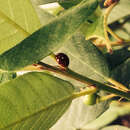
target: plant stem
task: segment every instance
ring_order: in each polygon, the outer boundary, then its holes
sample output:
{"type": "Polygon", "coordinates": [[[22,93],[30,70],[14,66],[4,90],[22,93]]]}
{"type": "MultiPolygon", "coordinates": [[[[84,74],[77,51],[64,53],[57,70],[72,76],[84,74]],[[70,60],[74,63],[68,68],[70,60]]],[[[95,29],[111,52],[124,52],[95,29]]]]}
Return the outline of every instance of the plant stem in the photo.
{"type": "Polygon", "coordinates": [[[121,38],[115,33],[107,26],[107,31],[117,40],[121,42],[124,40],[121,38]]]}
{"type": "MultiPolygon", "coordinates": [[[[111,45],[114,46],[125,46],[130,45],[130,40],[127,40],[123,41],[117,41],[111,42],[111,45]]],[[[99,43],[95,46],[101,47],[105,47],[106,44],[104,43],[99,44],[101,43],[99,43]]]]}
{"type": "MultiPolygon", "coordinates": [[[[128,91],[128,89],[122,84],[116,81],[111,78],[107,77],[105,77],[105,80],[111,83],[116,87],[119,89],[126,91],[128,91]]],[[[56,57],[54,53],[52,51],[52,54],[50,55],[56,62],[56,57]]],[[[113,86],[112,85],[112,87],[113,87],[113,86]]]]}
{"type": "MultiPolygon", "coordinates": [[[[125,43],[129,41],[126,41],[120,37],[110,29],[107,25],[107,20],[109,15],[113,8],[117,5],[118,1],[110,5],[107,9],[105,14],[104,15],[104,33],[106,41],[105,45],[106,45],[109,52],[111,52],[112,47],[110,46],[115,45],[124,45],[121,43],[125,43]],[[111,42],[109,39],[107,31],[118,41],[115,42],[111,42]]],[[[100,46],[104,46],[103,43],[102,45],[98,45],[100,46]]]]}
{"type": "Polygon", "coordinates": [[[99,82],[86,77],[75,72],[69,69],[66,70],[60,69],[56,67],[46,64],[42,62],[39,62],[38,65],[40,65],[40,69],[42,70],[46,70],[60,74],[64,75],[65,76],[69,77],[81,82],[92,86],[96,86],[98,90],[99,89],[112,93],[113,93],[119,96],[126,98],[130,100],[130,95],[129,91],[127,92],[121,91],[123,90],[119,90],[116,88],[114,88],[109,85],[102,83],[99,82]]]}
{"type": "Polygon", "coordinates": [[[108,35],[107,30],[108,28],[107,23],[108,17],[113,8],[116,6],[117,2],[114,3],[110,6],[108,7],[104,15],[104,33],[106,41],[106,46],[108,50],[109,53],[110,51],[111,53],[112,49],[108,35]]]}
{"type": "Polygon", "coordinates": [[[114,46],[121,46],[122,45],[123,46],[130,45],[130,40],[127,40],[123,41],[118,41],[112,42],[110,43],[114,46]]]}
{"type": "Polygon", "coordinates": [[[107,81],[113,84],[118,87],[120,88],[118,89],[124,89],[122,90],[128,91],[128,89],[122,84],[116,81],[111,78],[108,78],[107,81]]]}
{"type": "Polygon", "coordinates": [[[73,98],[77,98],[83,96],[95,93],[97,90],[97,89],[98,88],[94,87],[86,90],[80,91],[82,92],[77,92],[73,93],[73,98]]]}
{"type": "Polygon", "coordinates": [[[114,94],[110,94],[105,96],[100,97],[98,102],[102,102],[112,98],[118,96],[114,94]]]}

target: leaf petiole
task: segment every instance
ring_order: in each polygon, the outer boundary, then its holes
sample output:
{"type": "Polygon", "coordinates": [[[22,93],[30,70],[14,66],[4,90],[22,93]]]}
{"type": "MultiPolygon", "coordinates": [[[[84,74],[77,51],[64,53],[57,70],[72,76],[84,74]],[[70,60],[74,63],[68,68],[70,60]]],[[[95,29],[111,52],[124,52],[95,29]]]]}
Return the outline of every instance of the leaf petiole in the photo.
{"type": "Polygon", "coordinates": [[[113,8],[116,6],[117,2],[114,3],[108,7],[104,15],[104,33],[106,41],[106,45],[108,52],[111,52],[112,50],[111,44],[108,36],[107,30],[108,28],[107,23],[108,17],[113,8]]]}
{"type": "Polygon", "coordinates": [[[77,98],[83,96],[95,93],[98,89],[96,87],[92,87],[89,89],[87,89],[80,92],[77,92],[73,93],[73,98],[77,98]]]}
{"type": "Polygon", "coordinates": [[[110,95],[102,96],[98,99],[98,103],[101,102],[108,100],[114,97],[117,97],[117,95],[113,94],[108,94],[110,95]]]}
{"type": "Polygon", "coordinates": [[[121,42],[123,41],[125,41],[121,38],[115,33],[107,26],[107,30],[116,40],[121,42]]]}

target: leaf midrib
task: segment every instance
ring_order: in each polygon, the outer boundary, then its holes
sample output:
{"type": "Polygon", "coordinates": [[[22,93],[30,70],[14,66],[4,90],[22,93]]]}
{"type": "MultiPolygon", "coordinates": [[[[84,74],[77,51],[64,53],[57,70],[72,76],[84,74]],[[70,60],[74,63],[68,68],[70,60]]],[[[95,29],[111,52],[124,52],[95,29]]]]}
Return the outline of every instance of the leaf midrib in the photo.
{"type": "Polygon", "coordinates": [[[19,25],[16,23],[6,15],[1,11],[1,8],[0,10],[0,17],[1,17],[7,21],[7,22],[13,26],[20,32],[24,34],[25,36],[26,37],[30,35],[30,33],[28,32],[19,25]]]}
{"type": "MultiPolygon", "coordinates": [[[[45,111],[45,110],[49,109],[49,108],[59,104],[66,101],[67,100],[73,99],[73,92],[72,95],[67,96],[57,101],[50,104],[46,107],[44,108],[40,108],[42,109],[28,116],[24,117],[24,118],[9,125],[3,128],[8,128],[12,126],[16,125],[16,124],[26,120],[29,118],[31,118],[36,115],[40,113],[41,112],[45,111]]],[[[0,128],[0,129],[4,129],[2,128],[0,128]]]]}
{"type": "Polygon", "coordinates": [[[105,76],[94,69],[88,64],[85,63],[87,62],[84,62],[74,55],[72,55],[74,54],[70,52],[70,51],[66,50],[67,52],[80,62],[85,65],[86,65],[94,72],[98,75],[102,77],[106,80],[109,78],[105,76]]]}

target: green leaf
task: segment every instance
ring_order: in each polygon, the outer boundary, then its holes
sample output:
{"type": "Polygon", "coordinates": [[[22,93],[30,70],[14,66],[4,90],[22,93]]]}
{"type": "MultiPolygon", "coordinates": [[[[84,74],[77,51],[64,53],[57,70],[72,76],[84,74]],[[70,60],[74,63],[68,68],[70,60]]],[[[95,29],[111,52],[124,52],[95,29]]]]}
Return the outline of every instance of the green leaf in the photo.
{"type": "MultiPolygon", "coordinates": [[[[69,40],[68,41],[58,52],[62,52],[68,55],[70,62],[69,68],[70,68],[78,73],[79,73],[85,76],[101,82],[104,82],[104,79],[101,75],[109,76],[109,68],[106,60],[101,52],[95,47],[91,41],[86,41],[84,37],[80,34],[78,33],[69,40]]],[[[94,120],[104,112],[108,107],[108,103],[107,101],[102,103],[96,104],[92,106],[86,106],[83,102],[84,97],[80,97],[82,98],[75,99],[71,105],[70,108],[65,114],[51,129],[52,130],[75,130],[81,128],[87,123],[94,120]]],[[[69,79],[69,81],[73,83],[75,86],[80,87],[87,86],[78,82],[75,82],[69,79]]],[[[46,62],[49,62],[50,64],[54,64],[54,62],[51,62],[52,60],[48,58],[47,60],[46,58],[46,62]]],[[[104,91],[100,91],[100,95],[104,95],[104,91]]]]}
{"type": "Polygon", "coordinates": [[[116,68],[110,73],[112,73],[112,77],[113,77],[119,82],[120,82],[125,85],[129,88],[130,88],[130,59],[129,57],[126,61],[116,68]]]}
{"type": "Polygon", "coordinates": [[[110,65],[111,69],[113,69],[117,67],[117,66],[121,64],[130,57],[130,49],[129,51],[130,47],[130,46],[126,46],[124,47],[119,49],[113,50],[113,53],[112,54],[108,53],[105,54],[105,56],[107,59],[110,65]],[[121,58],[118,58],[119,57],[121,58]]]}
{"type": "MultiPolygon", "coordinates": [[[[85,41],[85,39],[83,35],[79,33],[78,33],[69,40],[66,43],[61,49],[55,53],[62,52],[66,54],[67,54],[70,60],[69,68],[75,71],[80,74],[98,81],[103,82],[104,82],[104,79],[101,77],[90,68],[92,68],[100,73],[101,73],[104,75],[109,76],[109,67],[107,63],[106,59],[102,53],[95,47],[91,41],[85,41]]],[[[83,102],[83,98],[85,97],[80,97],[82,98],[75,99],[71,105],[69,109],[64,115],[51,129],[52,130],[74,130],[80,128],[86,124],[87,123],[94,120],[104,112],[108,107],[108,103],[107,101],[102,103],[96,104],[92,106],[86,106],[83,102]]],[[[67,80],[68,80],[76,86],[74,87],[86,87],[86,85],[67,78],[67,80]]],[[[57,65],[51,57],[47,57],[47,58],[43,60],[43,62],[54,65],[57,65]]],[[[100,91],[100,95],[104,95],[104,91],[100,91]]],[[[61,77],[65,79],[66,78],[60,75],[60,79],[61,77]]]]}
{"type": "Polygon", "coordinates": [[[130,15],[129,17],[125,17],[127,18],[123,20],[126,21],[128,21],[121,26],[123,27],[118,27],[115,31],[116,34],[122,38],[128,40],[130,39],[130,15]]]}
{"type": "Polygon", "coordinates": [[[64,10],[64,9],[60,4],[56,3],[49,3],[51,4],[40,5],[39,8],[41,8],[43,10],[47,11],[48,13],[54,15],[52,16],[57,16],[61,14],[61,11],[63,14],[64,10]]]}
{"type": "Polygon", "coordinates": [[[2,73],[1,71],[0,76],[0,83],[2,83],[6,81],[11,80],[15,78],[16,78],[16,73],[10,72],[4,72],[2,73]]]}
{"type": "Polygon", "coordinates": [[[16,129],[27,130],[32,128],[33,129],[38,130],[36,129],[48,130],[61,116],[66,110],[69,106],[72,100],[72,94],[74,91],[74,89],[72,85],[66,81],[60,79],[45,73],[35,72],[31,72],[17,78],[0,86],[0,115],[0,129],[8,128],[9,129],[16,129]]]}
{"type": "Polygon", "coordinates": [[[46,4],[50,3],[57,2],[57,0],[30,0],[33,2],[38,5],[46,4]]]}
{"type": "Polygon", "coordinates": [[[98,7],[95,13],[88,18],[90,19],[83,24],[82,25],[80,29],[86,37],[87,40],[95,38],[100,38],[101,40],[105,40],[104,31],[104,17],[102,12],[100,8],[101,7],[98,7]]]}
{"type": "Polygon", "coordinates": [[[34,9],[31,4],[30,0],[24,0],[26,1],[20,0],[4,0],[6,1],[0,0],[0,54],[11,48],[17,44],[31,34],[39,28],[40,28],[41,25],[39,20],[34,9]]]}
{"type": "Polygon", "coordinates": [[[76,72],[81,74],[85,76],[98,81],[103,82],[106,80],[106,77],[109,77],[109,72],[110,72],[108,63],[104,56],[98,49],[91,41],[86,41],[84,37],[79,33],[76,34],[76,35],[72,37],[70,41],[63,47],[61,51],[65,53],[69,56],[70,60],[70,66],[69,66],[71,69],[76,71],[76,72]]]}
{"type": "MultiPolygon", "coordinates": [[[[101,9],[100,8],[99,6],[94,13],[90,16],[89,16],[88,20],[84,23],[82,24],[80,29],[86,37],[87,41],[88,40],[92,38],[99,38],[103,40],[105,40],[104,35],[104,24],[103,26],[104,22],[104,17],[101,9]]],[[[75,5],[76,5],[82,1],[83,0],[60,0],[58,1],[60,5],[66,9],[70,8],[75,5]]]]}
{"type": "Polygon", "coordinates": [[[32,3],[34,7],[39,18],[42,25],[42,26],[50,22],[50,21],[55,17],[46,11],[42,9],[41,10],[38,3],[37,2],[39,1],[31,0],[32,3]]]}
{"type": "Polygon", "coordinates": [[[105,102],[91,106],[87,106],[84,104],[83,103],[83,98],[85,97],[80,97],[82,98],[75,99],[72,103],[69,109],[61,118],[50,130],[77,130],[81,128],[81,130],[82,130],[82,127],[87,123],[94,120],[102,114],[108,107],[108,106],[107,102],[105,102]]]}
{"type": "Polygon", "coordinates": [[[34,33],[26,39],[24,40],[19,44],[13,48],[7,51],[0,56],[0,68],[6,70],[17,70],[23,67],[33,63],[40,60],[49,55],[49,54],[57,49],[62,46],[64,42],[70,38],[79,27],[88,17],[90,15],[93,13],[97,6],[97,0],[86,1],[86,0],[74,8],[71,9],[67,11],[64,15],[60,16],[44,26],[39,30],[34,33]]]}
{"type": "Polygon", "coordinates": [[[54,16],[43,10],[38,7],[37,6],[36,11],[39,17],[40,21],[42,25],[43,26],[48,23],[54,19],[54,16]]]}
{"type": "Polygon", "coordinates": [[[87,124],[81,129],[85,130],[98,129],[104,127],[104,126],[109,124],[113,121],[115,120],[120,116],[121,116],[125,115],[130,114],[130,103],[127,104],[127,103],[122,104],[118,102],[113,102],[112,104],[111,102],[110,108],[95,120],[87,124]]]}
{"type": "Polygon", "coordinates": [[[67,9],[72,7],[80,3],[82,0],[58,0],[58,2],[63,8],[67,9]]]}
{"type": "Polygon", "coordinates": [[[108,19],[108,22],[109,24],[118,20],[124,17],[125,16],[130,15],[130,10],[129,12],[130,4],[130,0],[120,0],[120,1],[117,6],[113,9],[108,19]]]}

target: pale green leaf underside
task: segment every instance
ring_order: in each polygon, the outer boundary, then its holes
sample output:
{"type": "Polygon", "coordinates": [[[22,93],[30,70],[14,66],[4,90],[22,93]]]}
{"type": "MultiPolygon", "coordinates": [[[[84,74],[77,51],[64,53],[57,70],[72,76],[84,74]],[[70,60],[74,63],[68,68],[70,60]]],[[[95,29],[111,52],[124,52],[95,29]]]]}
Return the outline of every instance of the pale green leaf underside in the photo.
{"type": "Polygon", "coordinates": [[[35,31],[40,28],[41,25],[39,20],[34,9],[31,4],[30,0],[0,0],[0,53],[2,53],[7,50],[19,43],[21,41],[29,35],[33,33],[35,31]]]}
{"type": "Polygon", "coordinates": [[[65,14],[60,16],[44,26],[39,30],[34,33],[29,37],[13,48],[8,51],[4,53],[0,57],[0,67],[1,69],[10,70],[17,70],[25,66],[29,65],[42,59],[47,56],[52,52],[61,47],[65,41],[69,39],[78,29],[79,27],[88,17],[90,15],[94,12],[98,4],[97,0],[93,0],[89,1],[83,1],[82,3],[67,11],[66,12],[65,14]]]}
{"type": "Polygon", "coordinates": [[[83,98],[85,97],[80,97],[82,98],[75,99],[72,103],[69,109],[60,119],[50,130],[80,130],[78,129],[82,130],[82,127],[87,123],[94,120],[98,117],[106,110],[108,106],[106,102],[101,103],[93,105],[94,106],[88,106],[83,103],[83,98]]]}
{"type": "Polygon", "coordinates": [[[113,9],[108,19],[108,23],[111,23],[115,21],[120,19],[121,18],[125,16],[130,15],[130,0],[120,0],[119,4],[113,9]]]}
{"type": "Polygon", "coordinates": [[[111,107],[100,116],[95,120],[87,124],[85,125],[87,126],[84,126],[83,130],[89,130],[98,129],[103,127],[109,124],[120,116],[121,116],[125,115],[130,114],[130,104],[123,105],[119,104],[117,103],[119,102],[114,102],[109,106],[111,107]]]}
{"type": "Polygon", "coordinates": [[[35,9],[40,21],[42,25],[42,26],[50,22],[55,16],[52,15],[45,10],[41,9],[39,6],[38,4],[37,6],[37,2],[39,1],[35,0],[37,1],[34,0],[31,0],[32,3],[35,9]]]}
{"type": "MultiPolygon", "coordinates": [[[[127,39],[129,40],[130,38],[130,20],[128,21],[124,24],[122,28],[117,28],[115,31],[116,34],[122,38],[127,39]]],[[[130,18],[130,15],[129,16],[130,18]]]]}
{"type": "Polygon", "coordinates": [[[73,86],[69,83],[66,81],[57,78],[52,76],[45,73],[36,72],[32,72],[27,74],[26,74],[8,82],[0,86],[0,115],[0,129],[5,128],[12,130],[13,129],[17,130],[18,129],[23,130],[27,130],[31,128],[35,130],[38,129],[45,130],[52,126],[64,112],[68,107],[70,104],[72,100],[72,94],[74,90],[73,86]]]}

